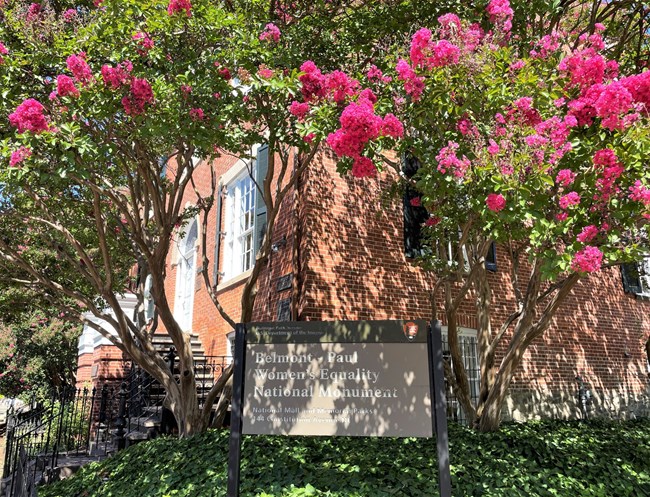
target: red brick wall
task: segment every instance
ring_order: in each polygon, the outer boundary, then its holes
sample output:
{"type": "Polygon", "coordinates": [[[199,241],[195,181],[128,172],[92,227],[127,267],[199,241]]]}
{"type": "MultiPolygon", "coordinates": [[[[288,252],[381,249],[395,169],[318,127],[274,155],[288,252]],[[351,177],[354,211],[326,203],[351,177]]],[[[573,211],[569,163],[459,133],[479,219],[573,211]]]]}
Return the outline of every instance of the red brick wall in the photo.
{"type": "MultiPolygon", "coordinates": [[[[254,320],[275,320],[279,300],[292,295],[299,320],[431,318],[429,291],[433,285],[433,278],[404,258],[401,200],[392,198],[390,192],[391,181],[386,173],[377,180],[356,180],[340,177],[335,171],[335,160],[324,152],[301,178],[298,190],[290,192],[282,205],[274,242],[286,235],[287,245],[272,256],[258,283],[254,320]],[[294,290],[276,292],[277,277],[294,271],[294,290]]],[[[648,386],[643,345],[650,333],[650,302],[639,301],[623,293],[619,270],[615,268],[584,279],[575,289],[544,336],[530,348],[513,384],[509,408],[512,413],[518,410],[555,416],[568,415],[562,404],[574,402],[575,375],[580,374],[590,383],[600,405],[613,412],[638,398],[648,386]],[[550,406],[544,410],[536,409],[535,402],[550,406]]],[[[198,333],[208,354],[223,355],[226,350],[225,335],[232,330],[213,307],[199,273],[195,288],[193,331],[198,333]]],[[[514,299],[508,275],[508,262],[498,254],[498,272],[491,276],[494,323],[499,323],[512,309],[514,299]]],[[[243,281],[219,290],[219,299],[226,310],[236,322],[240,315],[243,281]]],[[[460,316],[460,325],[475,329],[474,306],[470,295],[460,316]]],[[[216,211],[216,202],[208,226],[208,257],[213,260],[216,211]]],[[[173,303],[176,272],[170,261],[166,284],[169,300],[173,303]]],[[[225,173],[236,161],[225,156],[214,164],[218,175],[225,173]]],[[[208,188],[208,167],[202,166],[195,177],[200,188],[208,188]]],[[[186,201],[195,202],[195,195],[188,189],[186,201]]]]}
{"type": "MultiPolygon", "coordinates": [[[[325,158],[305,175],[304,184],[308,199],[306,203],[306,232],[304,236],[304,290],[301,303],[300,319],[371,319],[431,317],[429,290],[433,283],[432,278],[406,260],[403,253],[403,228],[401,200],[391,199],[385,173],[379,180],[356,180],[340,177],[335,171],[335,164],[330,156],[325,158]]],[[[641,301],[623,293],[619,268],[612,268],[582,280],[564,304],[546,334],[530,348],[513,384],[513,394],[526,392],[523,402],[535,402],[535,396],[557,397],[558,402],[567,402],[575,390],[575,377],[578,373],[589,382],[601,406],[612,411],[638,398],[648,389],[644,344],[650,334],[650,302],[641,301]]],[[[508,262],[498,254],[498,272],[490,277],[494,299],[493,323],[500,323],[514,308],[514,294],[511,287],[508,262]]],[[[463,305],[459,325],[476,328],[472,295],[463,305]]],[[[553,408],[547,414],[561,414],[553,408]]]]}

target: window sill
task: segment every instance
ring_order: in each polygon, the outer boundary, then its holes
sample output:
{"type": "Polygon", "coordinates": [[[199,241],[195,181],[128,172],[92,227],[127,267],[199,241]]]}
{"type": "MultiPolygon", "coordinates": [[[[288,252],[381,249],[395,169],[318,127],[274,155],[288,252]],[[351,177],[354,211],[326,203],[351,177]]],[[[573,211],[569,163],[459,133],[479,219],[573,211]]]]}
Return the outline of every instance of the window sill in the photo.
{"type": "Polygon", "coordinates": [[[217,285],[216,291],[219,292],[233,286],[238,284],[247,279],[252,274],[252,269],[244,272],[227,280],[217,285]]]}

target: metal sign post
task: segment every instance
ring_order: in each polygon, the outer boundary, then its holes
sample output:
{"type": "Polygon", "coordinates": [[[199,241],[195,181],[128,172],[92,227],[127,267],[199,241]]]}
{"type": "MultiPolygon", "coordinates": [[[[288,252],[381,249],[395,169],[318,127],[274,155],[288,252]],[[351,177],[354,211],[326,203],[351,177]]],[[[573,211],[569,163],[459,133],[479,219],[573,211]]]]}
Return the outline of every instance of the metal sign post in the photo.
{"type": "Polygon", "coordinates": [[[446,400],[444,380],[444,369],[441,332],[441,325],[439,321],[435,321],[429,326],[428,335],[429,361],[433,430],[436,436],[438,464],[438,480],[440,497],[451,497],[451,485],[446,407],[446,400]]]}

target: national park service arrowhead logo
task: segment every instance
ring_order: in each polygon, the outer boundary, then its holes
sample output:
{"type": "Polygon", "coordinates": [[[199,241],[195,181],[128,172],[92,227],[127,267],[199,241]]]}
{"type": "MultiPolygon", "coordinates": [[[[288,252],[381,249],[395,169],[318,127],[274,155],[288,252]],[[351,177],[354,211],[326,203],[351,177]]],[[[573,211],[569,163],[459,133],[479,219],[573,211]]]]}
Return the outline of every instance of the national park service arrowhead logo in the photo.
{"type": "Polygon", "coordinates": [[[415,323],[411,321],[409,321],[404,324],[403,329],[404,334],[408,341],[412,341],[411,342],[415,340],[419,330],[419,326],[415,323]]]}

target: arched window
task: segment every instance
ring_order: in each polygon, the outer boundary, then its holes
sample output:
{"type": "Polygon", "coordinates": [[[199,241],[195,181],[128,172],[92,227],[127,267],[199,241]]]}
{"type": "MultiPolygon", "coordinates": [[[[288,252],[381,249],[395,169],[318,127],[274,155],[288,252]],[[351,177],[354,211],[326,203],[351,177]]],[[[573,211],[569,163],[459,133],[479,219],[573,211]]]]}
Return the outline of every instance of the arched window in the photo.
{"type": "Polygon", "coordinates": [[[193,301],[195,285],[197,252],[196,248],[198,237],[198,223],[196,219],[192,219],[185,228],[183,238],[178,242],[177,261],[177,270],[174,315],[180,327],[185,331],[190,331],[192,326],[192,321],[193,301]]]}

